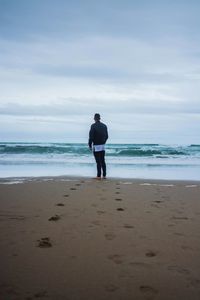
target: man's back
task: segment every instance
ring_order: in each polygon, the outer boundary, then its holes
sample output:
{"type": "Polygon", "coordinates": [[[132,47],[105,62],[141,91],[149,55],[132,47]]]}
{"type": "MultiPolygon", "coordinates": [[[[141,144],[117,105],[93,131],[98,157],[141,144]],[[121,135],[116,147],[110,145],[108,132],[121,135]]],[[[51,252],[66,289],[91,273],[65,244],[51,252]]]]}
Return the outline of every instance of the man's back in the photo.
{"type": "Polygon", "coordinates": [[[89,146],[91,146],[93,142],[93,145],[100,145],[105,144],[108,138],[108,135],[107,126],[103,123],[99,121],[91,125],[91,128],[89,134],[89,146]]]}

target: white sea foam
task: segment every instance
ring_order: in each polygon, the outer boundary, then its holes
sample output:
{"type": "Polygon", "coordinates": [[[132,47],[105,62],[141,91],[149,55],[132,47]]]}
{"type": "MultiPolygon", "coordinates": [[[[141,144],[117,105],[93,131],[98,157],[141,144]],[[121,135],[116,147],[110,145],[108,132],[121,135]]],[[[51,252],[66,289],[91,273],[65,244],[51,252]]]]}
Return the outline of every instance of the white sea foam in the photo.
{"type": "Polygon", "coordinates": [[[139,185],[144,186],[158,186],[167,187],[171,187],[175,185],[171,184],[163,184],[149,183],[142,183],[139,185]]]}
{"type": "Polygon", "coordinates": [[[9,181],[1,182],[0,180],[0,184],[10,185],[15,184],[21,184],[25,181],[17,180],[15,181],[9,181]]]}
{"type": "Polygon", "coordinates": [[[169,187],[173,187],[175,185],[173,184],[159,184],[159,186],[169,187]]]}
{"type": "Polygon", "coordinates": [[[184,187],[189,188],[193,188],[198,186],[196,185],[187,185],[184,187]]]}
{"type": "Polygon", "coordinates": [[[150,186],[154,185],[154,186],[158,184],[150,183],[142,183],[139,185],[144,186],[150,186]]]}

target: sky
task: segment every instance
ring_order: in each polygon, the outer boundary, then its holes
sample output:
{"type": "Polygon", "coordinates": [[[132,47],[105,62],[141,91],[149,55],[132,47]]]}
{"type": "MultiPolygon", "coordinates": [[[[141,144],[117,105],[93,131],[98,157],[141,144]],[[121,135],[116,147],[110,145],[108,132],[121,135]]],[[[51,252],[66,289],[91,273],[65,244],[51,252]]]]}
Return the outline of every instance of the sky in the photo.
{"type": "Polygon", "coordinates": [[[87,142],[89,129],[93,121],[94,113],[100,113],[102,120],[108,127],[110,143],[152,143],[175,144],[200,144],[200,17],[200,0],[151,0],[100,0],[78,0],[0,0],[0,141],[47,142],[87,142]]]}

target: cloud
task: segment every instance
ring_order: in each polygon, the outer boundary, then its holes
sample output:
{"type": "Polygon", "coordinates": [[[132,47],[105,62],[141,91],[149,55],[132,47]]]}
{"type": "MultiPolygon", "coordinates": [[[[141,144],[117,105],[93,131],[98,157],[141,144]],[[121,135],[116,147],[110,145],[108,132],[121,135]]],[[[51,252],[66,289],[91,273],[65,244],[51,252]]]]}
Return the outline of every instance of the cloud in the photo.
{"type": "Polygon", "coordinates": [[[57,128],[62,132],[62,126],[66,125],[73,131],[71,125],[80,122],[79,130],[87,124],[87,120],[96,112],[100,112],[108,122],[113,119],[113,132],[117,135],[117,131],[130,132],[130,127],[135,132],[149,132],[149,128],[157,133],[162,127],[170,136],[173,131],[172,124],[180,135],[187,131],[186,125],[192,124],[193,131],[200,130],[199,119],[200,110],[199,91],[200,69],[199,47],[200,43],[198,30],[200,23],[198,12],[200,7],[199,1],[150,1],[104,1],[71,1],[57,0],[31,1],[20,0],[16,3],[10,0],[5,1],[0,0],[0,111],[2,128],[10,128],[9,134],[22,130],[22,126],[27,126],[24,130],[40,132],[38,124],[43,128],[41,135],[45,136],[45,130],[57,128]]]}
{"type": "Polygon", "coordinates": [[[153,101],[145,100],[143,96],[141,100],[132,98],[120,101],[116,101],[113,99],[107,100],[100,98],[96,97],[94,102],[94,99],[73,98],[69,99],[63,99],[56,103],[56,102],[49,104],[30,104],[8,103],[0,106],[0,115],[21,116],[56,116],[54,117],[93,115],[96,111],[103,112],[110,115],[116,114],[121,115],[130,115],[142,114],[153,115],[184,114],[188,114],[188,116],[192,114],[200,114],[200,103],[196,101],[186,103],[177,101],[178,102],[170,101],[163,101],[163,103],[157,101],[153,101]]]}

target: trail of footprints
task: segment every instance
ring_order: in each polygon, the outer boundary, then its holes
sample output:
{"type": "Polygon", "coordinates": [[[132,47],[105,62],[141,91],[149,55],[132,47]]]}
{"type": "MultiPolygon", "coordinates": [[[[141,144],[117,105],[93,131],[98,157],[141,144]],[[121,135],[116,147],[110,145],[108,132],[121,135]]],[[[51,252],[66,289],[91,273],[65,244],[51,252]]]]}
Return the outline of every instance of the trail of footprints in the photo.
{"type": "MultiPolygon", "coordinates": [[[[51,242],[50,237],[43,237],[37,240],[37,247],[44,248],[48,248],[52,247],[52,240],[51,242]]],[[[57,214],[56,214],[52,216],[47,220],[49,221],[53,221],[55,222],[61,219],[61,216],[57,214]]],[[[75,187],[72,187],[69,189],[72,191],[78,190],[77,189],[76,187],[81,186],[82,183],[84,183],[84,181],[80,181],[82,182],[75,184],[75,187]]],[[[54,205],[61,207],[65,206],[65,204],[61,202],[58,203],[54,205]]],[[[68,194],[64,194],[63,197],[68,198],[71,196],[68,194]]]]}
{"type": "MultiPolygon", "coordinates": [[[[41,239],[37,240],[37,246],[41,248],[47,248],[52,247],[52,242],[51,242],[49,237],[42,237],[41,239]]],[[[116,200],[114,201],[121,202],[123,198],[119,198],[120,192],[120,183],[116,183],[116,190],[115,194],[119,197],[114,199],[116,200]]],[[[47,220],[50,221],[56,222],[59,221],[61,218],[61,216],[57,214],[56,214],[52,216],[47,220]]],[[[113,240],[116,237],[115,234],[111,233],[106,233],[105,235],[105,239],[109,241],[113,240]]],[[[77,187],[81,186],[81,185],[86,182],[82,180],[80,183],[76,183],[75,186],[71,187],[70,190],[71,191],[76,191],[77,189],[77,187]]],[[[123,227],[127,229],[132,229],[135,227],[129,224],[124,224],[124,226],[123,227]]],[[[97,214],[100,215],[104,215],[106,212],[102,210],[97,210],[97,214]]],[[[60,207],[64,207],[65,205],[64,203],[60,202],[54,205],[60,207]]],[[[120,212],[123,212],[124,210],[125,209],[121,207],[117,207],[116,210],[120,212]]],[[[70,194],[64,194],[63,197],[65,198],[69,198],[70,196],[70,194]]],[[[100,224],[99,221],[94,221],[93,224],[95,225],[100,224]]],[[[104,201],[107,199],[104,197],[99,198],[104,201]]],[[[104,188],[102,188],[102,192],[104,192],[107,190],[104,188]]],[[[92,205],[93,207],[97,207],[97,205],[93,204],[92,205]]]]}

